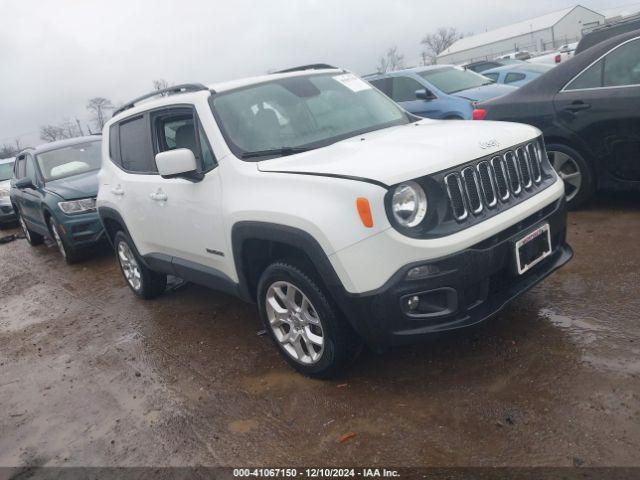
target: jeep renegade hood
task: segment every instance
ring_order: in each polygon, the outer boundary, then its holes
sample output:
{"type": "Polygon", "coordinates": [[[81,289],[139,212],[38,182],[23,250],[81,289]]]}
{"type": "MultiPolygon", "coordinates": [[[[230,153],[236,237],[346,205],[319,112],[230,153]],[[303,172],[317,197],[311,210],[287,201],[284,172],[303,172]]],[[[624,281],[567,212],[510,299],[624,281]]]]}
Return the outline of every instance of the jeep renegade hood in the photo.
{"type": "Polygon", "coordinates": [[[458,128],[452,128],[454,121],[439,121],[423,120],[416,123],[379,130],[338,142],[331,145],[299,154],[262,161],[258,163],[258,170],[268,172],[301,173],[364,178],[390,185],[447,169],[465,162],[486,156],[519,143],[533,139],[541,133],[531,126],[502,122],[455,122],[458,128]],[[497,142],[496,146],[486,147],[497,142]]]}

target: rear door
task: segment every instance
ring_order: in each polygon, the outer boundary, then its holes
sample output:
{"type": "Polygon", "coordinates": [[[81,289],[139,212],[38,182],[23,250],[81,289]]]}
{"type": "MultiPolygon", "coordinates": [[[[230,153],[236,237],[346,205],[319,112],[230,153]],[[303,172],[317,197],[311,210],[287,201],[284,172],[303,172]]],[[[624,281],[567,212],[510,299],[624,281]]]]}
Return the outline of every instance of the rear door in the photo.
{"type": "Polygon", "coordinates": [[[143,255],[159,251],[160,245],[158,231],[155,224],[153,205],[150,197],[159,178],[154,160],[150,134],[148,112],[126,118],[111,126],[109,137],[109,157],[118,168],[110,168],[111,175],[105,184],[101,186],[101,194],[107,204],[111,204],[121,215],[138,251],[143,255]]]}
{"type": "Polygon", "coordinates": [[[42,193],[39,187],[39,181],[35,166],[35,160],[31,154],[26,153],[19,156],[16,161],[15,170],[15,180],[28,178],[32,181],[33,187],[28,187],[19,189],[13,188],[13,199],[17,207],[20,214],[30,228],[39,233],[46,233],[41,207],[42,199],[42,193]]]}
{"type": "Polygon", "coordinates": [[[636,38],[614,48],[567,84],[555,97],[554,102],[558,120],[566,127],[577,134],[606,170],[615,178],[628,181],[640,181],[640,38],[636,38]]]}

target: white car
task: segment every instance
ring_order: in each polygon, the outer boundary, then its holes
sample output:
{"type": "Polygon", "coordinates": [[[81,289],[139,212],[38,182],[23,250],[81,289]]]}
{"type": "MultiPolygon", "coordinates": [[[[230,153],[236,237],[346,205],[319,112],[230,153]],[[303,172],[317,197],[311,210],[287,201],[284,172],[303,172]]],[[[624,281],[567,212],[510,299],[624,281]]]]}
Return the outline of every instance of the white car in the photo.
{"type": "Polygon", "coordinates": [[[468,326],[484,320],[568,261],[573,255],[565,240],[566,220],[563,183],[549,165],[539,130],[515,123],[435,121],[414,117],[370,85],[348,71],[317,65],[259,77],[205,86],[193,83],[139,97],[119,110],[103,129],[103,159],[97,203],[99,215],[113,244],[124,277],[135,294],[148,299],[164,292],[167,273],[255,302],[269,334],[291,366],[309,376],[330,377],[359,351],[363,341],[376,350],[417,341],[437,332],[468,326]]]}
{"type": "Polygon", "coordinates": [[[10,180],[13,176],[13,170],[15,158],[9,158],[5,159],[0,159],[0,227],[8,223],[12,223],[16,222],[17,218],[10,200],[10,180]]]}

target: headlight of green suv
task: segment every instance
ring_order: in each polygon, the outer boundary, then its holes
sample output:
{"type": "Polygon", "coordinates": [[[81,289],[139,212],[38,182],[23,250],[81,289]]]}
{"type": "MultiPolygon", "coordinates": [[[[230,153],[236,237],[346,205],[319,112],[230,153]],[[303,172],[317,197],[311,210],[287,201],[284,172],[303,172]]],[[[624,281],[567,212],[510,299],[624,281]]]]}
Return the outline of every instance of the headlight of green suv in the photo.
{"type": "Polygon", "coordinates": [[[0,188],[0,198],[2,198],[9,197],[10,191],[2,188],[0,188]]]}
{"type": "Polygon", "coordinates": [[[75,214],[91,212],[96,210],[96,198],[86,198],[77,200],[60,202],[58,204],[59,208],[66,214],[70,215],[75,214]]]}
{"type": "Polygon", "coordinates": [[[420,224],[424,219],[427,213],[428,205],[426,194],[420,185],[414,181],[408,181],[397,186],[393,192],[391,200],[391,210],[395,220],[401,227],[411,228],[420,224]]]}

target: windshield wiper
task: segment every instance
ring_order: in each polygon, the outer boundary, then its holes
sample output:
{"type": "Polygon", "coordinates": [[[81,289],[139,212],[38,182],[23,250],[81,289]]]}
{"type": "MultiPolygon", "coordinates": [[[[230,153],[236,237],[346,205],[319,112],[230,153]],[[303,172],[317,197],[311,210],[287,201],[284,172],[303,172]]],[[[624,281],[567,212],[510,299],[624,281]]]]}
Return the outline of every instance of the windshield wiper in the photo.
{"type": "Polygon", "coordinates": [[[269,156],[285,156],[305,152],[311,149],[307,147],[282,147],[280,148],[257,151],[245,152],[241,154],[241,158],[251,158],[269,156]]]}

